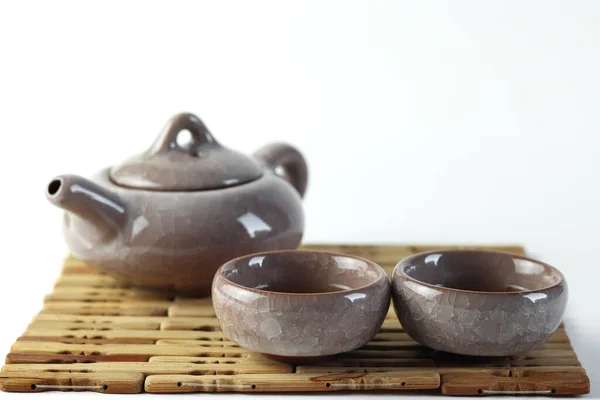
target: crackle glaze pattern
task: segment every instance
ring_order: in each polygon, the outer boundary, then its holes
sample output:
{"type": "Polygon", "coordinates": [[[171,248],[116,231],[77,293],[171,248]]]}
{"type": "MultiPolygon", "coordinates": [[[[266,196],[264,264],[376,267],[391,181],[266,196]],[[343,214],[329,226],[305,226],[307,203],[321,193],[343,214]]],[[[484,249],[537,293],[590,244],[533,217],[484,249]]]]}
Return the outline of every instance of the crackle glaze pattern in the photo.
{"type": "MultiPolygon", "coordinates": [[[[48,201],[65,210],[63,229],[66,241],[73,255],[99,270],[125,282],[146,287],[173,290],[192,296],[209,296],[213,276],[218,267],[232,258],[261,251],[297,248],[302,239],[304,224],[301,198],[306,187],[307,171],[305,162],[297,150],[285,144],[268,145],[255,154],[255,161],[261,170],[260,175],[245,176],[246,183],[230,185],[221,189],[174,191],[180,185],[219,185],[210,173],[206,179],[178,181],[182,168],[169,169],[168,165],[154,166],[145,184],[162,185],[163,190],[126,187],[112,181],[109,167],[89,179],[74,175],[62,175],[52,180],[46,190],[48,201]]],[[[212,138],[204,148],[204,142],[190,147],[191,154],[180,154],[182,150],[173,150],[177,156],[161,156],[164,163],[185,159],[184,166],[190,167],[195,161],[210,171],[223,170],[227,164],[210,167],[213,162],[222,161],[224,152],[220,149],[217,156],[211,157],[216,142],[212,138]]],[[[133,163],[130,168],[119,166],[120,177],[128,176],[129,183],[136,182],[136,173],[144,174],[139,164],[133,163]]],[[[191,126],[179,122],[168,125],[165,131],[172,138],[173,126],[179,128],[191,126]]],[[[159,140],[155,146],[162,152],[166,151],[163,141],[159,140]]],[[[189,114],[182,114],[176,118],[190,118],[189,114]]]]}
{"type": "Polygon", "coordinates": [[[390,295],[390,283],[383,269],[374,263],[356,257],[324,252],[302,251],[284,251],[251,255],[227,262],[215,275],[212,292],[213,305],[223,331],[226,336],[247,349],[276,356],[293,357],[318,357],[349,351],[360,347],[372,339],[382,324],[389,307],[390,295]]]}
{"type": "Polygon", "coordinates": [[[418,254],[402,260],[394,270],[392,280],[393,303],[397,315],[406,332],[415,340],[434,349],[461,354],[487,356],[505,356],[529,351],[542,345],[561,322],[567,300],[567,285],[561,273],[549,265],[523,257],[505,253],[474,250],[445,250],[418,254]]]}

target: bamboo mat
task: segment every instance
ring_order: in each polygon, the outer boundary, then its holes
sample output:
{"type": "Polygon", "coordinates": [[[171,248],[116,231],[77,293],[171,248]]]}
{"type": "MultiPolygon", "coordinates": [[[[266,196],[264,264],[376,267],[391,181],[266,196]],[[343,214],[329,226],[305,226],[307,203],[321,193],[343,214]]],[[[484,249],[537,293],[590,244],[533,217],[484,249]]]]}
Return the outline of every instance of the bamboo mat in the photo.
{"type": "MultiPolygon", "coordinates": [[[[67,258],[52,293],[46,296],[43,308],[13,345],[0,374],[0,390],[19,392],[38,392],[51,390],[111,393],[244,392],[313,392],[391,390],[434,390],[446,395],[522,394],[569,395],[589,393],[589,380],[571,346],[565,329],[562,325],[541,349],[510,357],[483,358],[465,357],[436,352],[413,341],[404,333],[392,310],[375,338],[362,348],[314,365],[288,365],[243,349],[223,336],[209,299],[190,299],[124,286],[73,258],[67,258]]],[[[375,261],[390,273],[400,259],[414,253],[447,246],[307,245],[303,247],[353,254],[375,261]]],[[[501,246],[492,248],[517,253],[524,253],[519,246],[501,246]]]]}

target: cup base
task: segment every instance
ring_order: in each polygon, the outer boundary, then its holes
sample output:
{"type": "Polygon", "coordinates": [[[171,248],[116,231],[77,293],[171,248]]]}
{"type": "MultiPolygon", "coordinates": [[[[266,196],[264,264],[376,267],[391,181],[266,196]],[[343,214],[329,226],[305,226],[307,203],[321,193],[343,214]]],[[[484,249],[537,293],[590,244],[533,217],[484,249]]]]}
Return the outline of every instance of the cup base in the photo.
{"type": "Polygon", "coordinates": [[[328,361],[334,359],[336,355],[310,356],[285,356],[262,353],[267,357],[272,360],[288,364],[296,365],[317,364],[321,362],[328,361]]]}

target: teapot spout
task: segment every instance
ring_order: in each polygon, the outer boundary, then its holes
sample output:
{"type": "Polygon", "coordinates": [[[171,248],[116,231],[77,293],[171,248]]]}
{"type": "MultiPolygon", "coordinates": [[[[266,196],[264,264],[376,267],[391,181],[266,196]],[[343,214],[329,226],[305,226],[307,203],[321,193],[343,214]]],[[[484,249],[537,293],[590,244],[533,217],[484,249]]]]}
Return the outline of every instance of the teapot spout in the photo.
{"type": "Polygon", "coordinates": [[[75,175],[60,175],[51,180],[46,189],[46,196],[49,201],[56,206],[74,214],[91,224],[101,231],[116,233],[120,232],[123,228],[127,218],[125,205],[119,196],[109,191],[95,183],[82,177],[75,175]]]}

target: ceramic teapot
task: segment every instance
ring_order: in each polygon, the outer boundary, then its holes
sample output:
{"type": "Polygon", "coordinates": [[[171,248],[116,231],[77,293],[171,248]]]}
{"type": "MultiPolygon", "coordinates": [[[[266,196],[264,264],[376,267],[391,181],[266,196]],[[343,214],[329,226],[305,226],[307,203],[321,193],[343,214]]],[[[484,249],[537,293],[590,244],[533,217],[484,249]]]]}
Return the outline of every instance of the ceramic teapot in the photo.
{"type": "Polygon", "coordinates": [[[306,188],[308,173],[304,158],[296,149],[286,144],[278,143],[265,146],[249,157],[221,146],[199,118],[192,114],[184,113],[175,116],[168,122],[154,144],[146,151],[110,168],[106,168],[89,179],[74,175],[63,175],[55,178],[47,185],[46,196],[50,202],[65,210],[63,229],[66,241],[73,255],[91,266],[120,280],[138,286],[170,290],[197,297],[209,295],[213,276],[218,267],[230,259],[255,252],[297,248],[303,235],[304,221],[301,200],[306,188]]]}

